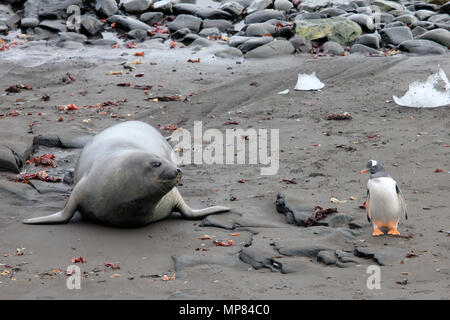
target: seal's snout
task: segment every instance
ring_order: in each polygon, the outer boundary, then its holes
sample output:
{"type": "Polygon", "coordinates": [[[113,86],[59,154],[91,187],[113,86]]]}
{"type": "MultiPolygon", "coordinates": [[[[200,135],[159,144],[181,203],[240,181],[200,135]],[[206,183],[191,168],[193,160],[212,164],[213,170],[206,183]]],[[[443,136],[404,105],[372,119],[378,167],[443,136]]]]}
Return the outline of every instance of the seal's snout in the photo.
{"type": "Polygon", "coordinates": [[[182,174],[182,173],[181,169],[175,167],[169,167],[171,168],[167,168],[161,172],[160,177],[161,179],[166,180],[178,180],[181,178],[182,174]]]}

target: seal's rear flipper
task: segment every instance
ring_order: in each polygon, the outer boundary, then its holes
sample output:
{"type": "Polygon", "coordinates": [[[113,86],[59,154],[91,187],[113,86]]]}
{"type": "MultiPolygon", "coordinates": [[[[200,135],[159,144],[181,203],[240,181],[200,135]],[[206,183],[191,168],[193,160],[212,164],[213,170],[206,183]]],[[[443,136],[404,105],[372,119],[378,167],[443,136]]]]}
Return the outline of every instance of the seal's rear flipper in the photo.
{"type": "Polygon", "coordinates": [[[180,212],[183,216],[188,219],[195,219],[204,217],[208,215],[230,211],[230,208],[222,206],[215,206],[209,207],[202,209],[192,209],[186,204],[176,188],[174,188],[173,191],[176,192],[177,201],[177,205],[175,206],[174,211],[180,212]]]}
{"type": "Polygon", "coordinates": [[[33,218],[23,220],[22,222],[25,224],[61,224],[69,222],[72,217],[74,213],[74,212],[70,213],[65,209],[63,210],[51,215],[33,218]]]}
{"type": "Polygon", "coordinates": [[[181,208],[179,207],[177,208],[178,210],[185,218],[190,219],[195,219],[204,217],[213,214],[219,213],[226,212],[230,211],[230,208],[221,206],[215,206],[209,207],[202,209],[192,209],[185,204],[181,208]]]}
{"type": "Polygon", "coordinates": [[[82,190],[82,184],[85,179],[81,179],[77,184],[73,190],[63,210],[53,214],[46,216],[39,217],[27,219],[21,221],[25,224],[59,224],[68,223],[75,213],[78,207],[78,194],[77,190],[82,190]]]}

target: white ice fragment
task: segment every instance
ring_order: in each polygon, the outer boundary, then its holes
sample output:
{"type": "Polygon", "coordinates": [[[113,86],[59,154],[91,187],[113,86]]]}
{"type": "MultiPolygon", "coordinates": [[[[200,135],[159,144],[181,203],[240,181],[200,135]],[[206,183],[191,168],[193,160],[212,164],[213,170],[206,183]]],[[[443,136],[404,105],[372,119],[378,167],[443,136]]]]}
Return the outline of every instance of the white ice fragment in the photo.
{"type": "Polygon", "coordinates": [[[287,89],[279,92],[277,93],[281,95],[287,94],[291,91],[288,89],[287,89]]]}
{"type": "Polygon", "coordinates": [[[317,75],[314,71],[311,75],[305,74],[299,74],[297,83],[295,87],[295,90],[300,90],[304,91],[313,90],[319,90],[325,86],[325,84],[320,81],[316,76],[317,75]]]}
{"type": "Polygon", "coordinates": [[[416,81],[410,84],[409,89],[402,98],[398,98],[397,96],[393,96],[395,103],[401,106],[421,108],[430,108],[444,106],[450,104],[450,83],[444,71],[439,66],[439,71],[436,73],[429,76],[425,82],[416,81]],[[436,88],[436,86],[441,80],[445,88],[436,88]]]}

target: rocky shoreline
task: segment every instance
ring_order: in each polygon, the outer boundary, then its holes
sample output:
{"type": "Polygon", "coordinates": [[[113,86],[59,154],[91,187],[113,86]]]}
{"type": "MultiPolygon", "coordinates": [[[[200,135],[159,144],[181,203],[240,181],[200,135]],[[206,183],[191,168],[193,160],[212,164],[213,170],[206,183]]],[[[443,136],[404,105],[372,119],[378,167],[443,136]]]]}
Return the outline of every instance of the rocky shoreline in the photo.
{"type": "Polygon", "coordinates": [[[118,2],[114,0],[83,1],[79,0],[54,1],[50,0],[5,0],[0,6],[0,39],[3,45],[0,50],[8,50],[8,43],[16,39],[7,36],[9,32],[20,31],[14,36],[31,41],[45,41],[61,47],[77,48],[83,44],[115,47],[119,45],[117,39],[123,39],[126,45],[137,41],[142,42],[153,39],[168,43],[171,48],[180,45],[195,48],[209,47],[218,44],[225,45],[215,52],[217,56],[260,58],[297,53],[309,53],[315,55],[345,55],[351,53],[360,53],[368,55],[387,55],[403,52],[418,54],[445,54],[450,46],[450,3],[442,0],[420,1],[354,0],[292,0],[240,0],[195,4],[195,0],[131,0],[118,2]]]}

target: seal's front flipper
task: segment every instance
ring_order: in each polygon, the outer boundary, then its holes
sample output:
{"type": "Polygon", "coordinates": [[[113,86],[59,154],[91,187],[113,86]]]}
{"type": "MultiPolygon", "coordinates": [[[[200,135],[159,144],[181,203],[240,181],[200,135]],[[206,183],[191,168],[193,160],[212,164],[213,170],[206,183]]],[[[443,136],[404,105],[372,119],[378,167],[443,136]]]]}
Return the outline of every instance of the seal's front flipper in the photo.
{"type": "Polygon", "coordinates": [[[77,184],[73,190],[63,210],[53,214],[46,216],[39,217],[27,219],[21,221],[25,224],[61,224],[68,223],[75,213],[78,207],[78,198],[77,194],[78,194],[77,190],[80,190],[80,186],[84,180],[82,178],[77,184]]]}
{"type": "Polygon", "coordinates": [[[173,188],[174,192],[176,192],[178,200],[177,198],[177,204],[174,209],[174,211],[180,212],[185,218],[190,219],[195,219],[204,217],[213,214],[219,213],[226,212],[230,211],[230,208],[222,206],[214,206],[202,209],[193,209],[191,208],[186,204],[176,188],[173,188]]]}
{"type": "Polygon", "coordinates": [[[177,207],[177,211],[179,211],[185,218],[190,219],[195,219],[218,213],[226,212],[230,211],[230,208],[225,207],[221,206],[214,206],[202,209],[192,209],[185,204],[183,205],[185,206],[177,207]]]}

